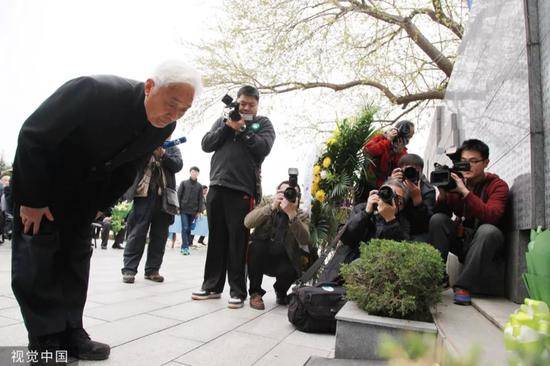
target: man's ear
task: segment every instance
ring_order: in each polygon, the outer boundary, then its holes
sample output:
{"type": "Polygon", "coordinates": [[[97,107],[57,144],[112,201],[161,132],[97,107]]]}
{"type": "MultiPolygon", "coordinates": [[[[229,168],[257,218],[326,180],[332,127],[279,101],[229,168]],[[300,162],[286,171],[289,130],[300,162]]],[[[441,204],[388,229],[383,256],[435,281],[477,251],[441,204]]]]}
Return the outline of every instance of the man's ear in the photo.
{"type": "Polygon", "coordinates": [[[145,95],[148,96],[151,92],[155,85],[154,81],[151,79],[147,79],[145,83],[144,92],[145,90],[145,95]]]}
{"type": "Polygon", "coordinates": [[[487,158],[484,163],[484,168],[485,170],[488,166],[490,162],[489,158],[488,160],[487,158]]]}

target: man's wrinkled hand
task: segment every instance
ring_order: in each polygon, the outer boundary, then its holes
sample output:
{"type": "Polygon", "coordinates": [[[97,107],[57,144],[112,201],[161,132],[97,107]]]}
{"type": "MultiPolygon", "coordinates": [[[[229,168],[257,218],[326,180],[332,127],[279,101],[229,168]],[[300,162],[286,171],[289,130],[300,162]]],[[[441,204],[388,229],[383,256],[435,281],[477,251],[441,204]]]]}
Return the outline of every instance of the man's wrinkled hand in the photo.
{"type": "Polygon", "coordinates": [[[395,203],[389,204],[381,200],[379,200],[378,205],[378,212],[381,217],[387,222],[391,221],[396,219],[396,215],[397,209],[395,205],[395,203]]]}
{"type": "Polygon", "coordinates": [[[404,178],[402,169],[400,168],[396,168],[392,171],[391,176],[392,178],[397,179],[400,181],[403,181],[404,178]]]}
{"type": "Polygon", "coordinates": [[[38,235],[42,219],[44,216],[50,221],[54,221],[54,218],[48,207],[39,208],[35,208],[24,206],[20,206],[20,216],[22,223],[24,227],[23,231],[25,234],[29,234],[32,228],[33,235],[38,235]]]}

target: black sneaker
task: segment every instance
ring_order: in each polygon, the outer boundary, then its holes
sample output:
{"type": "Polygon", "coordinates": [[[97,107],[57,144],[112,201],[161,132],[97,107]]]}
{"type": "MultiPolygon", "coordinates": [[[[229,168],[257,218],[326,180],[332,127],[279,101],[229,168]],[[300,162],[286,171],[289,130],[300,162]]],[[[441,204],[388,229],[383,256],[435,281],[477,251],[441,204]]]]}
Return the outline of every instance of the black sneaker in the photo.
{"type": "Polygon", "coordinates": [[[108,358],[110,353],[110,347],[109,345],[91,340],[87,332],[82,328],[74,328],[66,331],[66,336],[68,355],[83,360],[104,360],[108,358]]]}
{"type": "Polygon", "coordinates": [[[221,293],[214,292],[212,291],[208,291],[201,289],[201,290],[193,292],[191,298],[194,300],[200,300],[217,299],[221,298],[221,293]]]}

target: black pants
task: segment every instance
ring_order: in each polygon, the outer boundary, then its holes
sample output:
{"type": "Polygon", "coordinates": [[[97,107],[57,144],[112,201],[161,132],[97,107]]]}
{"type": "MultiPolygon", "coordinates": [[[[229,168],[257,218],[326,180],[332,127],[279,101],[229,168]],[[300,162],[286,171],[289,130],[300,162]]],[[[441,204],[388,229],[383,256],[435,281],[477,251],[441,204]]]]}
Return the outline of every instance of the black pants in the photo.
{"type": "Polygon", "coordinates": [[[168,229],[173,220],[173,216],[161,211],[162,203],[161,196],[153,195],[146,197],[138,197],[134,199],[133,208],[128,217],[128,236],[123,257],[124,266],[122,269],[122,273],[136,274],[141,259],[144,251],[147,234],[149,230],[149,242],[145,267],[145,275],[150,275],[159,272],[163,259],[166,243],[168,236],[168,229]]]}
{"type": "MultiPolygon", "coordinates": [[[[106,247],[108,243],[109,236],[111,228],[111,223],[109,222],[103,222],[102,225],[101,239],[102,239],[101,245],[102,247],[106,247]]],[[[123,227],[115,236],[113,247],[118,246],[123,243],[125,236],[125,230],[123,227]]]]}
{"type": "Polygon", "coordinates": [[[246,283],[245,268],[248,231],[244,225],[244,218],[251,208],[252,200],[248,194],[235,190],[218,186],[212,186],[208,194],[207,203],[209,234],[209,241],[202,289],[209,291],[222,292],[225,284],[225,278],[227,273],[231,297],[246,299],[246,283]]]}
{"type": "Polygon", "coordinates": [[[430,221],[429,242],[439,250],[445,263],[449,252],[456,254],[463,265],[462,270],[454,286],[466,289],[472,292],[494,295],[502,295],[504,288],[504,263],[503,256],[504,236],[500,229],[493,225],[485,224],[480,225],[475,232],[468,232],[464,239],[458,238],[456,234],[456,224],[446,214],[438,213],[433,215],[430,221]]]}
{"type": "Polygon", "coordinates": [[[92,251],[90,243],[90,226],[94,215],[86,215],[76,210],[66,215],[53,211],[55,222],[43,220],[39,234],[34,236],[23,234],[18,206],[14,211],[16,216],[14,220],[14,234],[12,242],[12,288],[21,309],[25,324],[30,336],[34,337],[61,332],[69,328],[82,328],[82,317],[87,295],[90,261],[92,251]]]}
{"type": "Polygon", "coordinates": [[[273,286],[278,298],[285,297],[290,286],[296,281],[298,277],[297,273],[288,256],[283,245],[274,243],[270,241],[253,240],[249,248],[248,257],[248,274],[250,282],[249,294],[259,294],[263,296],[265,293],[261,286],[264,274],[272,277],[276,277],[276,281],[273,286]]]}

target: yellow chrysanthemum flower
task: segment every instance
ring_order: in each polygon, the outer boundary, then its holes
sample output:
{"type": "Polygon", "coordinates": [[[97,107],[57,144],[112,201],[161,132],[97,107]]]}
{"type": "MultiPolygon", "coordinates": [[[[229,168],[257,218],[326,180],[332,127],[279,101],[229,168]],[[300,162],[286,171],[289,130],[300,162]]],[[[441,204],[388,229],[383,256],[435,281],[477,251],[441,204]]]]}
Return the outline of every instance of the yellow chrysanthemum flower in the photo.
{"type": "Polygon", "coordinates": [[[318,184],[313,184],[311,188],[311,193],[314,197],[319,188],[318,184]]]}
{"type": "Polygon", "coordinates": [[[321,166],[317,165],[315,165],[313,169],[314,176],[315,175],[319,175],[319,174],[321,170],[321,166]]]}
{"type": "Polygon", "coordinates": [[[327,145],[329,145],[329,146],[335,143],[336,143],[337,139],[333,137],[331,139],[330,137],[327,141],[327,145]]]}
{"type": "Polygon", "coordinates": [[[315,195],[315,197],[318,201],[323,202],[325,201],[325,197],[326,195],[324,191],[322,190],[318,190],[315,195]]]}
{"type": "Polygon", "coordinates": [[[313,184],[317,184],[319,183],[321,179],[319,175],[316,175],[313,180],[313,184]]]}
{"type": "Polygon", "coordinates": [[[322,164],[324,168],[328,168],[331,164],[331,158],[327,156],[327,157],[324,158],[322,164]]]}

